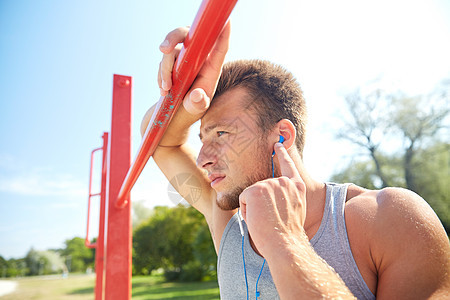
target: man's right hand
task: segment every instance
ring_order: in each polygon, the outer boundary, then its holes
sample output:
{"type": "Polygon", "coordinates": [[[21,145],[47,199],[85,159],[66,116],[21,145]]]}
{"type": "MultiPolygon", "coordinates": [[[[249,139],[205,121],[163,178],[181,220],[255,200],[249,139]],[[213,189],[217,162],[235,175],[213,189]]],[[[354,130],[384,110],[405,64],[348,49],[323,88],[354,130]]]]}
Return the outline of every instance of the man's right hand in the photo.
{"type": "MultiPolygon", "coordinates": [[[[190,127],[204,115],[208,108],[215,92],[229,44],[230,24],[227,23],[209,55],[205,61],[190,89],[187,93],[183,101],[170,123],[153,155],[153,159],[170,182],[177,181],[178,176],[189,176],[196,184],[196,191],[201,191],[193,196],[192,191],[192,186],[188,184],[182,185],[175,184],[174,187],[183,198],[204,215],[212,233],[215,246],[217,252],[222,233],[234,212],[221,210],[217,205],[215,191],[211,188],[210,181],[205,172],[196,166],[197,153],[187,145],[190,127]]],[[[161,95],[165,97],[172,86],[172,71],[176,59],[181,49],[181,44],[185,39],[188,33],[189,28],[179,28],[169,33],[160,47],[163,55],[158,74],[158,83],[161,90],[161,95]]],[[[141,132],[144,134],[156,105],[147,111],[141,126],[141,132]]]]}
{"type": "MultiPolygon", "coordinates": [[[[213,96],[220,76],[223,63],[229,46],[230,28],[230,21],[225,26],[221,34],[217,40],[210,54],[204,63],[191,88],[188,92],[183,100],[183,106],[189,114],[196,116],[197,120],[201,118],[208,108],[210,103],[210,100],[213,96]]],[[[162,97],[167,95],[172,86],[172,73],[175,61],[178,56],[181,49],[181,44],[185,39],[189,31],[189,27],[181,27],[174,30],[167,35],[164,41],[160,46],[160,49],[163,53],[163,57],[159,67],[158,76],[158,83],[162,97]]]]}

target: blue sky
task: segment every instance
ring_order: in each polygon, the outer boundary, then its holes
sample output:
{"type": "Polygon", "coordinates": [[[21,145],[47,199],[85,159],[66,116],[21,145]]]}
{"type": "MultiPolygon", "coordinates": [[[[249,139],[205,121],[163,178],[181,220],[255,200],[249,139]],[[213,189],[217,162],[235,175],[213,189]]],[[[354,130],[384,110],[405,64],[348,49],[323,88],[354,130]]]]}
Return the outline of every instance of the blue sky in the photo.
{"type": "MultiPolygon", "coordinates": [[[[177,27],[191,24],[201,2],[197,0],[148,1],[12,1],[0,0],[0,255],[7,258],[24,256],[31,246],[39,250],[62,247],[65,239],[84,235],[85,231],[90,150],[101,145],[101,134],[110,128],[112,77],[114,73],[133,76],[133,154],[140,144],[139,124],[146,109],[160,98],[155,77],[161,54],[157,48],[168,32],[177,27]]],[[[333,121],[342,104],[343,95],[357,87],[374,83],[386,89],[399,89],[411,94],[427,93],[442,80],[450,76],[450,3],[444,0],[416,1],[362,1],[350,0],[296,1],[240,0],[232,14],[232,34],[230,50],[227,59],[256,58],[267,59],[283,65],[293,72],[301,83],[308,103],[310,122],[305,159],[306,165],[317,179],[326,180],[342,163],[342,157],[349,153],[349,147],[333,139],[333,121]]],[[[172,204],[167,196],[167,181],[151,161],[137,183],[132,195],[134,201],[142,201],[148,206],[172,204]]],[[[201,147],[194,131],[192,142],[197,149],[201,147]]]]}

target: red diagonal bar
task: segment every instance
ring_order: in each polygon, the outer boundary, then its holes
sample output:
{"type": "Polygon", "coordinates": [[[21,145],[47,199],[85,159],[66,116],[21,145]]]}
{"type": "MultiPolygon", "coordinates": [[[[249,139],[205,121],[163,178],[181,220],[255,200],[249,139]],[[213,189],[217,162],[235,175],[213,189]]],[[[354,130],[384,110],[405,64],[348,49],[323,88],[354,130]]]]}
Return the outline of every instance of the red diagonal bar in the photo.
{"type": "Polygon", "coordinates": [[[225,25],[237,0],[204,0],[201,5],[189,32],[179,56],[176,62],[173,74],[173,85],[171,90],[167,96],[160,98],[157,110],[153,115],[145,134],[137,155],[127,174],[120,190],[116,204],[117,207],[124,207],[128,202],[127,198],[132,188],[147,162],[154,152],[171,120],[197,75],[225,25]]]}

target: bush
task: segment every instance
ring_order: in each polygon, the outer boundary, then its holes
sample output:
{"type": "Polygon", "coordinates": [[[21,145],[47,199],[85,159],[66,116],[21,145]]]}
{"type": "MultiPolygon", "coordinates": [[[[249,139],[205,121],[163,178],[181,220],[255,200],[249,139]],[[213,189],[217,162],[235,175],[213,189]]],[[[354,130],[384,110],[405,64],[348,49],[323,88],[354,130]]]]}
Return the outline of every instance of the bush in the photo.
{"type": "Polygon", "coordinates": [[[166,281],[178,281],[180,278],[180,269],[164,269],[164,277],[166,281]]]}
{"type": "Polygon", "coordinates": [[[192,207],[185,207],[180,205],[172,208],[164,207],[155,207],[150,218],[135,229],[133,236],[133,274],[142,275],[150,274],[154,270],[160,268],[164,269],[164,277],[169,281],[200,281],[205,275],[213,279],[215,275],[215,265],[217,259],[208,226],[203,216],[192,207]]]}
{"type": "Polygon", "coordinates": [[[189,261],[188,263],[183,266],[183,268],[180,273],[180,281],[184,282],[201,281],[204,276],[204,271],[203,267],[200,262],[196,261],[189,261]]]}

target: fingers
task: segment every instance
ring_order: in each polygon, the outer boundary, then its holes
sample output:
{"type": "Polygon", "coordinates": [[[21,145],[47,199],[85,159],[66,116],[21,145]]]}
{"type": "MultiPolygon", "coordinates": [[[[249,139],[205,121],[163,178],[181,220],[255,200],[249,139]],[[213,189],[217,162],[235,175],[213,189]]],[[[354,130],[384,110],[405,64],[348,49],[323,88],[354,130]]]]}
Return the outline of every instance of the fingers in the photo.
{"type": "Polygon", "coordinates": [[[220,72],[221,68],[227,52],[229,48],[229,41],[230,37],[231,27],[230,21],[228,21],[218,38],[211,52],[211,54],[209,58],[208,58],[212,66],[214,67],[220,72]]]}
{"type": "Polygon", "coordinates": [[[209,107],[210,103],[210,99],[206,94],[204,90],[200,88],[199,88],[192,90],[184,100],[183,105],[187,112],[188,112],[193,115],[195,115],[204,114],[209,107]]]}
{"type": "Polygon", "coordinates": [[[161,96],[165,96],[169,93],[167,92],[169,91],[162,89],[162,85],[161,68],[162,63],[161,61],[159,65],[158,76],[158,85],[160,89],[160,92],[161,96]]]}
{"type": "Polygon", "coordinates": [[[251,193],[250,187],[249,187],[243,191],[239,196],[239,209],[243,219],[247,224],[247,202],[249,195],[250,191],[251,193]]]}
{"type": "Polygon", "coordinates": [[[173,66],[180,50],[181,46],[180,47],[176,46],[174,50],[167,54],[164,54],[160,66],[159,78],[158,82],[160,84],[161,94],[161,95],[165,96],[172,87],[172,74],[173,66]],[[159,82],[160,79],[161,82],[159,82]]]}
{"type": "Polygon", "coordinates": [[[298,171],[294,162],[288,153],[286,149],[282,143],[276,143],[274,147],[280,167],[282,175],[292,179],[296,179],[302,182],[304,182],[303,181],[298,171]]]}
{"type": "Polygon", "coordinates": [[[163,57],[159,67],[158,78],[158,84],[160,88],[160,92],[162,96],[166,96],[171,88],[172,86],[172,71],[174,63],[181,49],[181,44],[184,40],[189,31],[189,27],[180,27],[170,32],[166,37],[159,47],[161,52],[163,52],[163,57]]]}
{"type": "Polygon", "coordinates": [[[199,87],[203,88],[208,96],[211,97],[213,96],[217,83],[221,73],[223,63],[227,52],[229,47],[229,41],[231,28],[230,21],[228,21],[218,38],[215,44],[203,66],[198,75],[196,80],[193,85],[194,88],[199,87]]]}
{"type": "Polygon", "coordinates": [[[247,210],[247,206],[246,200],[244,196],[240,196],[239,198],[240,206],[239,208],[242,218],[246,223],[247,221],[247,214],[246,216],[247,210]]]}
{"type": "Polygon", "coordinates": [[[166,36],[165,40],[161,43],[160,47],[160,51],[164,53],[164,54],[168,54],[173,51],[176,45],[183,42],[189,31],[189,26],[185,26],[187,27],[180,27],[172,31],[166,36]]]}

